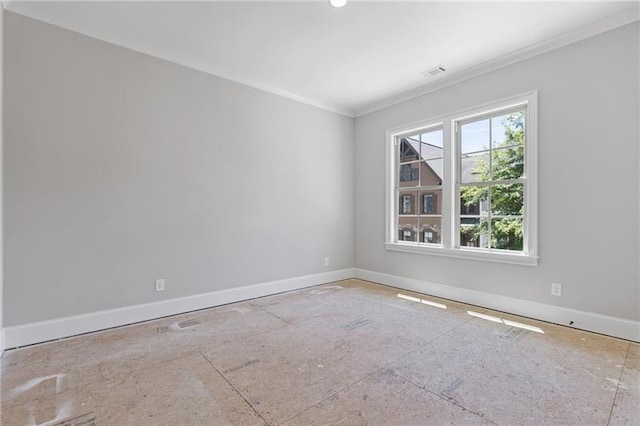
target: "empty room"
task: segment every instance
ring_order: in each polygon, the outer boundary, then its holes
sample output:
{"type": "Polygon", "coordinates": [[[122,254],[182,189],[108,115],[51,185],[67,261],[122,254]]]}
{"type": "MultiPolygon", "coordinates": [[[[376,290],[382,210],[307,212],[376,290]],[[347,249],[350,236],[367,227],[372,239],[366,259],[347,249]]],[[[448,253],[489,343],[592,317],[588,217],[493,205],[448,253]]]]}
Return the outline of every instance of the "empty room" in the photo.
{"type": "Polygon", "coordinates": [[[502,425],[640,425],[640,4],[636,1],[501,2],[312,0],[294,1],[15,1],[0,2],[1,261],[0,266],[0,425],[502,425]]]}

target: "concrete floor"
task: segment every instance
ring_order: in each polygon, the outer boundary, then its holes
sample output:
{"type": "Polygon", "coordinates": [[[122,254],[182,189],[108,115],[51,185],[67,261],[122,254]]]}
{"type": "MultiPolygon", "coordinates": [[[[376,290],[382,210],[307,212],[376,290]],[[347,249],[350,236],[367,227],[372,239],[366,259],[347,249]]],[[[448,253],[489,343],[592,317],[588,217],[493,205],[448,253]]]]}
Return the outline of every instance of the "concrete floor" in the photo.
{"type": "Polygon", "coordinates": [[[43,424],[86,425],[165,424],[169,425],[340,424],[419,425],[443,424],[554,425],[640,425],[640,345],[621,340],[350,279],[336,283],[5,352],[1,362],[1,425],[43,424]],[[436,307],[421,301],[443,304],[436,307]]]}

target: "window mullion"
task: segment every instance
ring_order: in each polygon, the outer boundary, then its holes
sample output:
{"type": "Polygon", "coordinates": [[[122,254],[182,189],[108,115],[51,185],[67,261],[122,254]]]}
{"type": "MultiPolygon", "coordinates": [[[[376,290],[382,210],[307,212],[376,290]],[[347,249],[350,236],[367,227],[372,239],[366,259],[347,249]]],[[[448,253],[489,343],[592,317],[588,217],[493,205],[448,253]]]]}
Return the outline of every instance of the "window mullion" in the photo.
{"type": "Polygon", "coordinates": [[[454,172],[456,168],[452,166],[455,156],[452,148],[454,144],[452,138],[453,138],[451,121],[448,120],[443,123],[443,171],[442,200],[441,222],[442,236],[442,246],[448,248],[452,248],[455,243],[453,229],[456,220],[452,220],[452,214],[454,211],[454,200],[455,186],[451,184],[454,182],[454,172]]]}
{"type": "Polygon", "coordinates": [[[451,223],[450,231],[451,247],[455,248],[459,247],[460,223],[459,219],[460,211],[460,180],[461,160],[459,155],[460,149],[460,124],[452,120],[449,125],[449,129],[451,129],[451,135],[449,139],[450,147],[450,152],[451,158],[449,162],[452,169],[450,177],[450,181],[451,195],[452,199],[450,205],[452,210],[449,216],[451,223]]]}
{"type": "MultiPolygon", "coordinates": [[[[491,191],[492,185],[489,185],[487,189],[487,249],[492,250],[492,202],[491,191]]],[[[493,122],[494,118],[490,116],[489,121],[489,180],[493,185],[493,122]]]]}

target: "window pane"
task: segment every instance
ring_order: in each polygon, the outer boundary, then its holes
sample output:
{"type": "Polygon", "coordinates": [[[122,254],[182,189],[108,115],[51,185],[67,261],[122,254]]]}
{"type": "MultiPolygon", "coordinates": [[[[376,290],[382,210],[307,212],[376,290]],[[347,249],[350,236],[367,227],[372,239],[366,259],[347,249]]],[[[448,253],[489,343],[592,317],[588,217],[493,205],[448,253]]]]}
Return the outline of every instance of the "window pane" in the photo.
{"type": "Polygon", "coordinates": [[[441,129],[427,133],[420,134],[421,142],[421,155],[422,159],[427,160],[429,159],[443,157],[443,133],[442,129],[441,129]]]}
{"type": "Polygon", "coordinates": [[[524,146],[515,146],[517,147],[498,149],[492,151],[492,180],[498,180],[521,179],[524,175],[524,146]]]}
{"type": "Polygon", "coordinates": [[[489,172],[489,152],[482,152],[484,153],[462,155],[460,165],[460,178],[462,183],[479,182],[487,181],[490,179],[489,172]]]}
{"type": "Polygon", "coordinates": [[[441,227],[441,217],[421,217],[420,220],[419,234],[418,237],[420,242],[424,243],[437,244],[441,244],[441,236],[442,232],[441,227]]]}
{"type": "Polygon", "coordinates": [[[436,185],[442,185],[443,173],[443,158],[438,158],[440,159],[435,159],[421,162],[420,170],[421,186],[436,185]]]}
{"type": "Polygon", "coordinates": [[[420,192],[420,215],[441,215],[441,198],[442,190],[424,190],[420,192]]]}
{"type": "Polygon", "coordinates": [[[412,161],[416,161],[420,159],[419,154],[420,144],[418,140],[410,138],[401,138],[399,146],[399,160],[402,164],[402,162],[412,161]]]}
{"type": "Polygon", "coordinates": [[[501,115],[491,119],[492,141],[492,148],[498,148],[511,145],[520,145],[524,144],[524,119],[525,115],[524,110],[517,112],[501,115]]]}
{"type": "Polygon", "coordinates": [[[409,241],[416,242],[418,237],[418,217],[399,217],[398,226],[398,241],[409,241]]]}
{"type": "Polygon", "coordinates": [[[467,223],[460,226],[460,247],[472,247],[489,248],[489,223],[488,219],[473,218],[475,219],[467,219],[467,223]]]}
{"type": "Polygon", "coordinates": [[[508,184],[506,185],[495,185],[491,187],[491,210],[492,216],[518,216],[524,214],[524,184],[508,184]]]}
{"type": "Polygon", "coordinates": [[[488,196],[489,188],[485,186],[462,186],[460,190],[460,214],[463,216],[467,215],[471,216],[484,217],[488,216],[488,196]]]}
{"type": "Polygon", "coordinates": [[[417,205],[417,194],[416,190],[411,192],[402,192],[399,194],[398,215],[417,215],[416,203],[417,205]]]}
{"type": "Polygon", "coordinates": [[[419,169],[420,163],[411,163],[407,164],[401,164],[399,167],[399,187],[414,187],[419,185],[419,169]]]}
{"type": "Polygon", "coordinates": [[[476,151],[488,150],[490,141],[489,138],[490,134],[489,130],[490,122],[489,118],[482,120],[461,125],[461,153],[478,152],[476,151]]]}
{"type": "Polygon", "coordinates": [[[499,219],[492,219],[491,224],[491,244],[492,248],[508,250],[522,251],[523,247],[523,220],[520,218],[503,218],[499,219]]]}

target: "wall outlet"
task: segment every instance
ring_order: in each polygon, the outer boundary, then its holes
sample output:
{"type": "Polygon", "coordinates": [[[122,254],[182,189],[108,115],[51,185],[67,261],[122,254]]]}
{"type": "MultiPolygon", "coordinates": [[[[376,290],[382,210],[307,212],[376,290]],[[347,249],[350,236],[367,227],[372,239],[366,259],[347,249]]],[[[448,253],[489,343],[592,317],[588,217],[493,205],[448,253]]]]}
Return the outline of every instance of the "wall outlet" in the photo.
{"type": "Polygon", "coordinates": [[[324,266],[329,266],[330,264],[330,258],[326,257],[324,259],[324,266]]]}
{"type": "Polygon", "coordinates": [[[551,295],[558,296],[562,296],[562,285],[559,283],[552,283],[551,286],[551,295]]]}
{"type": "Polygon", "coordinates": [[[155,291],[158,292],[163,292],[165,289],[165,280],[163,279],[156,279],[155,282],[155,291]]]}

